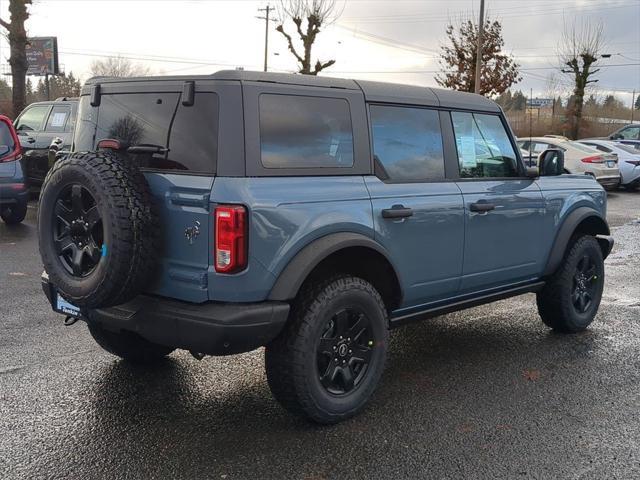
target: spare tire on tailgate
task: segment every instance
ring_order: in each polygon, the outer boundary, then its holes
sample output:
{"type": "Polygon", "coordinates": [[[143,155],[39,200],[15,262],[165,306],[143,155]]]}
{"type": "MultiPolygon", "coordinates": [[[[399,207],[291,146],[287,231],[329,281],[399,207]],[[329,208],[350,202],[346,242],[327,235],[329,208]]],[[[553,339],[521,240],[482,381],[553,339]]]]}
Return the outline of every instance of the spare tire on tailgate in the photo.
{"type": "Polygon", "coordinates": [[[152,277],[157,252],[158,224],[149,187],[142,173],[125,158],[107,150],[87,153],[76,153],[56,162],[48,174],[41,190],[38,217],[40,255],[49,279],[65,299],[82,308],[98,308],[121,304],[135,297],[152,277]]]}

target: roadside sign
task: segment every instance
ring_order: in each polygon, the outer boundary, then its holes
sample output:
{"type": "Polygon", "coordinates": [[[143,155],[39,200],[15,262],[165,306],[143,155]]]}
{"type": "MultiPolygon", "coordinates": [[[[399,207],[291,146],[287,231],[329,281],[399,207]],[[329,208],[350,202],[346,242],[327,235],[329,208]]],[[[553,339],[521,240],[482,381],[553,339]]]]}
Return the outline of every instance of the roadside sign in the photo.
{"type": "Polygon", "coordinates": [[[55,75],[59,74],[57,37],[33,37],[28,39],[28,43],[26,47],[26,53],[28,66],[27,75],[55,75]]]}

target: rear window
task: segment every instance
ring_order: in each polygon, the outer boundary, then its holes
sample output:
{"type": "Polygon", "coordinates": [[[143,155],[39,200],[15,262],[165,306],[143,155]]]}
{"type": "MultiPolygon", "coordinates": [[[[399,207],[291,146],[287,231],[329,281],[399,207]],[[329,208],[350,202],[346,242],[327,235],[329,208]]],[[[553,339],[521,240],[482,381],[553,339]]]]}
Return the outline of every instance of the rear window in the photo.
{"type": "Polygon", "coordinates": [[[578,142],[572,141],[568,141],[570,142],[567,142],[570,146],[584,153],[594,153],[594,151],[597,151],[597,148],[590,146],[585,145],[578,142]]]}
{"type": "Polygon", "coordinates": [[[321,168],[352,167],[354,162],[352,125],[349,104],[344,99],[268,94],[261,94],[259,102],[261,160],[263,167],[272,169],[293,168],[321,168]]]}
{"type": "Polygon", "coordinates": [[[10,147],[12,150],[14,146],[14,140],[8,125],[4,122],[0,120],[0,145],[10,147]]]}
{"type": "Polygon", "coordinates": [[[151,145],[166,149],[166,153],[142,154],[129,155],[139,167],[157,170],[189,171],[196,173],[215,173],[217,149],[218,115],[218,98],[216,94],[197,92],[192,106],[185,106],[179,103],[180,93],[104,94],[99,107],[91,107],[87,96],[81,99],[78,123],[74,140],[74,150],[78,151],[95,149],[101,139],[116,139],[129,146],[140,145],[151,145]]]}

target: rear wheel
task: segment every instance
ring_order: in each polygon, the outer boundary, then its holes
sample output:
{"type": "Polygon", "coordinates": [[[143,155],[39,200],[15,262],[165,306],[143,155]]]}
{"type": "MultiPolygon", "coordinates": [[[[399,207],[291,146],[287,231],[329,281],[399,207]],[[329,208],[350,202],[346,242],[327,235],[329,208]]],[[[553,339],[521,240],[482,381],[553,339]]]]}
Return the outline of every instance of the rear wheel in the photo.
{"type": "Polygon", "coordinates": [[[600,302],[604,285],[604,263],[601,249],[596,239],[592,236],[586,236],[575,237],[570,245],[561,265],[557,271],[548,281],[543,289],[537,295],[537,303],[540,316],[545,324],[556,331],[566,333],[573,333],[582,331],[590,325],[596,315],[600,302]]]}
{"type": "Polygon", "coordinates": [[[174,350],[173,348],[153,343],[146,340],[135,333],[125,331],[115,332],[107,330],[95,323],[88,323],[89,331],[98,345],[108,352],[132,363],[143,364],[152,364],[160,361],[174,350]]]}
{"type": "Polygon", "coordinates": [[[0,217],[5,223],[9,225],[13,225],[21,223],[25,218],[28,210],[27,205],[27,201],[23,202],[19,202],[14,205],[11,205],[3,208],[0,212],[0,217]]]}
{"type": "Polygon", "coordinates": [[[266,347],[265,358],[268,383],[276,399],[289,411],[303,415],[319,423],[335,423],[353,416],[363,409],[379,382],[385,364],[388,334],[386,309],[380,295],[371,284],[359,278],[347,276],[339,276],[305,287],[294,304],[289,322],[280,336],[266,347]]]}

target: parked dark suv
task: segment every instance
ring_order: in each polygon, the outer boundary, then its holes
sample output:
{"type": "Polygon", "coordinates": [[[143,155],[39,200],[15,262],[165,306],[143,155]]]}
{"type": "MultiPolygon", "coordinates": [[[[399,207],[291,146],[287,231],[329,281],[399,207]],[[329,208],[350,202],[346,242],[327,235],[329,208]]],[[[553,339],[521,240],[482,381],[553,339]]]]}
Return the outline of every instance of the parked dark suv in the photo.
{"type": "Polygon", "coordinates": [[[594,179],[583,175],[563,175],[563,152],[551,149],[541,154],[537,170],[525,169],[503,113],[495,103],[481,96],[444,90],[309,76],[223,71],[210,76],[89,80],[83,88],[71,155],[55,163],[42,188],[38,221],[44,290],[54,310],[67,316],[66,323],[84,319],[97,343],[111,353],[133,362],[155,362],[179,347],[197,356],[234,354],[265,346],[267,380],[274,395],[287,409],[325,424],[340,421],[360,412],[378,384],[386,358],[389,329],[416,320],[533,291],[543,323],[559,332],[580,332],[594,320],[604,287],[604,263],[613,243],[605,218],[606,194],[594,179]]]}
{"type": "Polygon", "coordinates": [[[79,99],[63,97],[52,101],[33,103],[26,107],[17,118],[14,124],[18,133],[23,152],[23,164],[25,168],[25,173],[30,186],[40,186],[44,179],[51,165],[51,159],[50,150],[59,151],[70,149],[79,99]]]}

